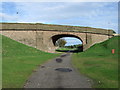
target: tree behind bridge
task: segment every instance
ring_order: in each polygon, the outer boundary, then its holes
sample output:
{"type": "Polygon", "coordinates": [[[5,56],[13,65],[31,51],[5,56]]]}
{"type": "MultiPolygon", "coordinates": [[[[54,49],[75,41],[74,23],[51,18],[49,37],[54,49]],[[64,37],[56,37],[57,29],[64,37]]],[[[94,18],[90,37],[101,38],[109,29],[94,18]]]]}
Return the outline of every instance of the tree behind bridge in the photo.
{"type": "Polygon", "coordinates": [[[60,39],[56,41],[56,46],[63,47],[64,47],[66,43],[67,43],[65,39],[60,39]]]}

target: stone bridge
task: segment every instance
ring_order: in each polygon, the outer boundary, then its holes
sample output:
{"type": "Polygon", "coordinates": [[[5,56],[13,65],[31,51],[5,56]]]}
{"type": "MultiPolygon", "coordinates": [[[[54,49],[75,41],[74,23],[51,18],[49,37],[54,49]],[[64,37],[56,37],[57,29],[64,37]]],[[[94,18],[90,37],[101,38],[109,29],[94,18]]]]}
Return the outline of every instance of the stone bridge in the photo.
{"type": "Polygon", "coordinates": [[[88,48],[96,43],[98,43],[106,40],[114,36],[113,30],[109,30],[98,28],[84,27],[76,26],[58,25],[45,24],[37,23],[33,24],[35,23],[0,23],[1,28],[0,28],[2,35],[4,35],[8,37],[17,41],[25,44],[36,48],[47,52],[54,52],[56,48],[55,43],[59,38],[64,37],[73,37],[77,38],[81,40],[83,45],[83,50],[89,49],[88,48]]]}

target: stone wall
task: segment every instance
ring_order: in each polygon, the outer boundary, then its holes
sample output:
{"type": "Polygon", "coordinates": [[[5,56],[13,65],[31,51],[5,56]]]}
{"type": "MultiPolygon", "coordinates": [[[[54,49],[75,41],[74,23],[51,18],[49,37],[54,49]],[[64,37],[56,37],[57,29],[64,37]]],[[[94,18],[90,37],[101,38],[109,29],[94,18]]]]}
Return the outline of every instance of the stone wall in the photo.
{"type": "Polygon", "coordinates": [[[6,31],[2,31],[1,34],[6,36],[12,39],[25,44],[30,46],[35,47],[36,39],[36,32],[34,31],[11,31],[13,30],[9,31],[10,30],[6,31]]]}
{"type": "Polygon", "coordinates": [[[86,33],[70,32],[64,32],[60,31],[62,32],[54,31],[47,31],[31,30],[26,31],[20,30],[22,31],[18,30],[20,31],[10,30],[5,30],[5,31],[3,30],[1,34],[6,36],[17,41],[33,47],[47,52],[54,52],[56,48],[53,43],[52,41],[52,37],[55,35],[60,35],[64,34],[73,35],[78,37],[82,40],[83,44],[83,49],[85,50],[96,43],[99,43],[106,40],[111,37],[113,36],[111,36],[99,34],[86,33]]]}
{"type": "Polygon", "coordinates": [[[2,26],[0,29],[7,30],[24,30],[22,31],[27,30],[32,30],[47,31],[45,30],[50,31],[63,31],[67,32],[65,31],[72,32],[85,32],[83,33],[87,32],[90,33],[103,34],[107,34],[108,36],[108,34],[112,35],[113,34],[113,30],[110,30],[98,28],[87,27],[75,26],[60,25],[43,24],[39,24],[27,23],[0,23],[0,26],[2,26]]]}

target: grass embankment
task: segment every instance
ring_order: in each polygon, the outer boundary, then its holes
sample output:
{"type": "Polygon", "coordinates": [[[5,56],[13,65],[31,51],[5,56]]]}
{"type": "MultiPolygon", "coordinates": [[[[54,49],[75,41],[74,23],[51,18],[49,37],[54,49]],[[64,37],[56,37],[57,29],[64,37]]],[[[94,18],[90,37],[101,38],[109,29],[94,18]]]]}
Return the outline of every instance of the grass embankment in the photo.
{"type": "Polygon", "coordinates": [[[73,57],[73,61],[72,59],[73,64],[75,67],[76,68],[82,73],[91,78],[94,80],[94,83],[93,87],[98,88],[118,88],[118,55],[120,55],[120,53],[117,51],[120,50],[120,48],[118,46],[118,39],[120,39],[120,37],[116,36],[117,37],[114,37],[104,42],[97,44],[96,44],[84,52],[78,54],[74,54],[73,57]],[[112,49],[115,49],[115,53],[113,55],[111,52],[112,49]],[[100,80],[100,84],[99,82],[100,80]]]}
{"type": "Polygon", "coordinates": [[[3,88],[19,88],[23,87],[23,86],[25,82],[31,74],[38,66],[38,65],[42,64],[46,61],[55,57],[59,55],[57,54],[53,54],[44,52],[31,47],[25,45],[15,41],[11,39],[4,36],[2,38],[2,55],[3,59],[2,60],[2,70],[3,70],[2,74],[3,78],[2,76],[3,81],[2,79],[2,84],[3,88]]]}
{"type": "Polygon", "coordinates": [[[0,34],[0,89],[2,89],[2,36],[0,34]]]}
{"type": "Polygon", "coordinates": [[[61,47],[55,50],[62,50],[60,51],[65,50],[75,50],[77,48],[67,48],[61,47]]]}

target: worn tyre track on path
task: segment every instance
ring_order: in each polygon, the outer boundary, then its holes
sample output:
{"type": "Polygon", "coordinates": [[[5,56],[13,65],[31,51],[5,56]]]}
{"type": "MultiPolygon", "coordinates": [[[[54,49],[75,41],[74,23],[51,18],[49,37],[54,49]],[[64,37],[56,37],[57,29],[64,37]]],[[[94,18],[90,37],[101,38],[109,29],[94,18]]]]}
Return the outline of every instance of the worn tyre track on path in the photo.
{"type": "Polygon", "coordinates": [[[71,60],[71,54],[65,54],[59,57],[56,58],[60,60],[61,58],[62,60],[62,62],[60,62],[58,61],[57,63],[56,59],[54,59],[44,64],[37,69],[37,71],[30,76],[25,85],[24,88],[91,88],[92,81],[88,78],[79,73],[77,70],[72,67],[71,60]],[[67,71],[69,72],[54,70],[58,68],[68,68],[72,70],[73,71],[67,71]]]}

